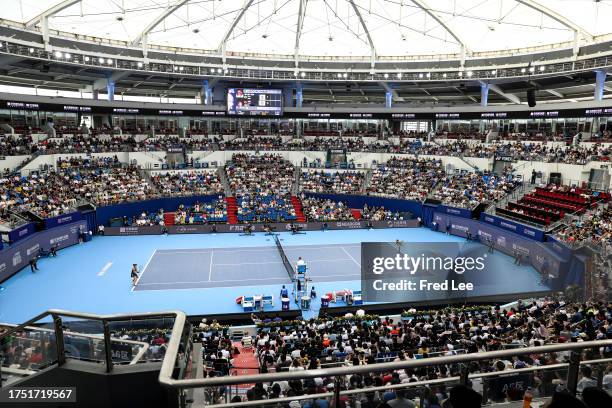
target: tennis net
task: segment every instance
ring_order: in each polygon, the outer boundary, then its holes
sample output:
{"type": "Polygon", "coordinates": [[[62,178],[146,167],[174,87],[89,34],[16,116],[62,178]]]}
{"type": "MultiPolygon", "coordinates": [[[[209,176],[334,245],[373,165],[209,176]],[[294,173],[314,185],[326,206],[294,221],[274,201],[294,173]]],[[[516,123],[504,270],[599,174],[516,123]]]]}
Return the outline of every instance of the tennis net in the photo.
{"type": "Polygon", "coordinates": [[[275,242],[281,258],[284,266],[290,278],[293,280],[295,276],[295,273],[293,268],[285,253],[283,248],[280,243],[279,237],[275,235],[274,238],[275,242]]]}

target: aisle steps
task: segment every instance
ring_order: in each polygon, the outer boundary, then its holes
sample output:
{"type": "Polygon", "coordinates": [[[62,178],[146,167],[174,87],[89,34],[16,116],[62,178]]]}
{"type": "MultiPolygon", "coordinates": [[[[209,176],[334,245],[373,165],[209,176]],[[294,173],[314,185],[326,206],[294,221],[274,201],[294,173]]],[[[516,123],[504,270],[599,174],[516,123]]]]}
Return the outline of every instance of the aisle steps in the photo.
{"type": "Polygon", "coordinates": [[[302,205],[300,201],[297,196],[292,195],[291,197],[291,201],[294,208],[296,214],[297,222],[306,222],[306,219],[304,215],[302,205]]]}
{"type": "Polygon", "coordinates": [[[228,224],[237,224],[238,222],[237,211],[237,205],[236,198],[232,196],[224,198],[226,199],[227,212],[228,224]]]}

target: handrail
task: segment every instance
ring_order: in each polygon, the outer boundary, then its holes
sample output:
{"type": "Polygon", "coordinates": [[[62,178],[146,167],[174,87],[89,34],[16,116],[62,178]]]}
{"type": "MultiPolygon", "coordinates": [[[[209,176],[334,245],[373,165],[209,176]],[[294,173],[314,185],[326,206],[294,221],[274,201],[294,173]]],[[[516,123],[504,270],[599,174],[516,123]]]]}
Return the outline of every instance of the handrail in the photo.
{"type": "Polygon", "coordinates": [[[172,329],[172,334],[168,343],[166,354],[162,362],[160,373],[166,373],[170,376],[177,359],[178,351],[186,319],[185,313],[181,311],[149,312],[130,314],[118,314],[100,315],[88,313],[74,312],[57,309],[50,309],[33,318],[6,331],[0,334],[0,341],[15,333],[26,329],[34,323],[49,316],[53,318],[56,337],[58,362],[59,366],[63,363],[64,355],[64,351],[63,336],[64,332],[61,323],[61,317],[66,317],[99,321],[103,322],[104,328],[104,340],[106,347],[106,365],[107,371],[111,370],[113,365],[112,356],[109,349],[111,340],[108,325],[109,322],[147,318],[161,318],[174,316],[174,321],[172,329]]]}
{"type": "MultiPolygon", "coordinates": [[[[140,347],[139,351],[133,359],[131,360],[130,365],[136,364],[148,350],[150,345],[148,343],[144,342],[126,339],[111,338],[110,341],[117,343],[124,343],[129,344],[136,345],[140,347]]],[[[75,337],[79,337],[89,339],[100,340],[104,340],[104,336],[83,333],[79,333],[70,331],[63,331],[63,334],[75,337]]],[[[24,329],[31,331],[41,331],[43,332],[54,333],[54,330],[42,327],[29,326],[24,329]]],[[[0,327],[15,327],[18,325],[7,323],[0,323],[0,327]]]]}
{"type": "Polygon", "coordinates": [[[612,347],[612,340],[603,340],[575,343],[553,344],[542,346],[508,350],[502,350],[461,355],[437,357],[416,360],[392,362],[361,366],[341,367],[335,368],[285,372],[280,372],[264,374],[254,374],[236,377],[217,377],[198,379],[190,379],[176,380],[171,378],[171,368],[166,362],[171,359],[173,363],[177,356],[173,356],[169,348],[159,378],[161,384],[173,388],[190,388],[242,384],[250,383],[308,379],[319,377],[332,377],[342,375],[360,374],[385,371],[389,371],[427,366],[460,363],[466,363],[477,361],[498,359],[520,355],[550,353],[554,352],[580,350],[589,348],[612,347]]]}
{"type": "MultiPolygon", "coordinates": [[[[434,385],[461,381],[461,376],[454,376],[429,380],[411,382],[407,383],[393,384],[349,390],[341,390],[338,395],[342,396],[369,393],[375,392],[434,385]]],[[[336,396],[332,391],[326,393],[312,394],[274,399],[254,401],[246,401],[238,403],[233,403],[215,404],[214,408],[221,408],[257,406],[272,404],[287,403],[294,401],[310,400],[320,398],[330,398],[336,396]]],[[[470,374],[469,379],[480,378],[485,378],[510,375],[524,373],[561,369],[569,367],[569,363],[560,363],[551,365],[528,367],[520,369],[513,369],[484,373],[470,374]]],[[[587,365],[611,362],[612,358],[582,361],[578,364],[582,365],[587,365]]]]}

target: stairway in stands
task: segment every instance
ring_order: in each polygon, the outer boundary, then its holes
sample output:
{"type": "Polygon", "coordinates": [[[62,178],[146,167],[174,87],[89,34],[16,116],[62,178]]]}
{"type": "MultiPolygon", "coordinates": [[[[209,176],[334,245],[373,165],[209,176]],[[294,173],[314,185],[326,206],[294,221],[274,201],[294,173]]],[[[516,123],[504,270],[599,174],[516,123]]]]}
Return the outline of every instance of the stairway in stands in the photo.
{"type": "MultiPolygon", "coordinates": [[[[233,347],[239,350],[241,354],[234,355],[232,367],[230,375],[240,376],[258,374],[259,374],[259,362],[255,353],[255,344],[250,347],[244,347],[239,340],[233,343],[233,347]]],[[[244,393],[255,384],[241,384],[235,387],[239,394],[244,393]]]]}
{"type": "Polygon", "coordinates": [[[300,201],[297,196],[292,195],[291,197],[291,201],[294,208],[296,214],[297,222],[306,222],[306,219],[304,215],[302,205],[300,201]]]}
{"type": "Polygon", "coordinates": [[[237,205],[236,198],[232,196],[230,196],[225,198],[227,207],[227,212],[228,224],[237,224],[238,222],[237,211],[237,205]]]}
{"type": "Polygon", "coordinates": [[[360,220],[362,218],[362,214],[361,210],[357,209],[351,209],[351,213],[354,219],[356,220],[360,220]]]}
{"type": "Polygon", "coordinates": [[[175,221],[175,213],[173,212],[164,212],[164,224],[165,226],[174,225],[175,221]]]}

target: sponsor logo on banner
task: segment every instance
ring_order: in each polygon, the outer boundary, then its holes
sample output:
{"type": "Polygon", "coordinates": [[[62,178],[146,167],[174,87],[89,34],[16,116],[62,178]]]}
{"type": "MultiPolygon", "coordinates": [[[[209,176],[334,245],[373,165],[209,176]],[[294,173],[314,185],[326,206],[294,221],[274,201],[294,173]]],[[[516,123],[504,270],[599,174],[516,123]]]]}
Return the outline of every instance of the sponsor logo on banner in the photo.
{"type": "Polygon", "coordinates": [[[68,240],[70,235],[66,234],[64,235],[50,239],[50,243],[51,245],[60,243],[68,240]]]}
{"type": "Polygon", "coordinates": [[[13,261],[13,266],[16,266],[22,262],[22,259],[20,251],[19,251],[14,254],[13,253],[12,263],[13,261]]]}
{"type": "Polygon", "coordinates": [[[483,237],[485,240],[492,239],[492,235],[489,233],[479,229],[478,232],[478,236],[483,237]]]}
{"type": "Polygon", "coordinates": [[[122,235],[139,235],[139,228],[137,227],[120,227],[119,232],[122,235]]]}
{"type": "Polygon", "coordinates": [[[463,232],[467,232],[469,231],[469,227],[463,225],[453,224],[452,223],[452,228],[456,230],[462,231],[463,232]]]}
{"type": "Polygon", "coordinates": [[[7,267],[5,262],[1,263],[0,264],[0,272],[1,272],[5,271],[7,267]]]}
{"type": "Polygon", "coordinates": [[[70,215],[68,216],[62,217],[57,219],[57,224],[61,224],[72,221],[72,216],[70,215]]]}
{"type": "Polygon", "coordinates": [[[203,225],[199,226],[198,226],[192,225],[194,226],[180,226],[176,227],[175,232],[179,234],[189,233],[200,232],[205,232],[204,227],[203,225]]]}
{"type": "Polygon", "coordinates": [[[535,231],[532,230],[527,228],[524,228],[523,232],[527,235],[534,237],[536,236],[535,231]]]}
{"type": "Polygon", "coordinates": [[[18,234],[19,237],[23,237],[23,236],[28,234],[29,230],[28,228],[23,228],[25,229],[20,230],[18,234]]]}
{"type": "Polygon", "coordinates": [[[348,221],[344,222],[340,221],[341,222],[336,222],[334,225],[339,228],[354,229],[362,228],[362,223],[358,221],[348,221]]]}
{"type": "Polygon", "coordinates": [[[28,256],[34,253],[38,253],[40,246],[41,245],[37,244],[33,246],[29,248],[28,248],[26,252],[28,256]]]}

